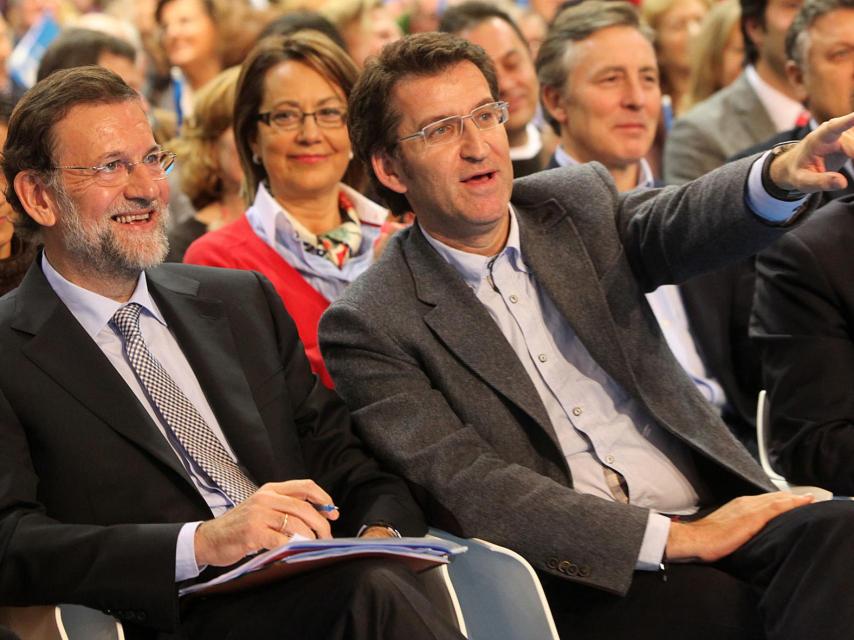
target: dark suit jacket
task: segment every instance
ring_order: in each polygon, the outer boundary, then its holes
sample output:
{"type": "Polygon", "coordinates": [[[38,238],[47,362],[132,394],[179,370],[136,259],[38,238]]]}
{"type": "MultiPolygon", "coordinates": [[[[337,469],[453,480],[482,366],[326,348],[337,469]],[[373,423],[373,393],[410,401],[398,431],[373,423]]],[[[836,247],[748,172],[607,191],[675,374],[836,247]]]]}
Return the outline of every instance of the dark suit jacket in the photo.
{"type": "Polygon", "coordinates": [[[700,356],[707,370],[720,384],[727,398],[722,414],[724,421],[755,456],[756,450],[755,416],[758,392],[761,388],[761,371],[758,356],[748,336],[748,327],[753,296],[754,276],[754,261],[751,257],[736,262],[725,267],[690,279],[679,286],[691,333],[700,356]]]}
{"type": "MultiPolygon", "coordinates": [[[[597,588],[625,594],[631,581],[648,517],[647,509],[606,501],[574,491],[572,478],[548,415],[525,369],[491,317],[459,275],[428,244],[417,225],[393,239],[380,260],[336,301],[321,319],[321,349],[338,388],[353,410],[358,430],[381,459],[418,486],[432,521],[467,536],[479,536],[520,551],[539,570],[597,588]]],[[[686,376],[666,344],[643,294],[662,284],[679,281],[754,252],[782,234],[784,230],[764,224],[744,208],[744,184],[750,162],[734,163],[683,189],[638,190],[618,195],[608,172],[597,163],[539,173],[514,182],[513,200],[526,264],[598,364],[659,422],[691,448],[712,503],[771,488],[766,477],[686,376]]]]}
{"type": "Polygon", "coordinates": [[[770,400],[770,435],[777,466],[790,482],[822,486],[842,495],[854,495],[854,276],[851,248],[854,244],[854,196],[832,202],[817,213],[811,221],[758,256],[756,291],[750,334],[759,346],[763,368],[763,378],[770,400]]]}
{"type": "MultiPolygon", "coordinates": [[[[730,265],[726,268],[691,279],[680,286],[692,333],[706,367],[724,389],[728,402],[723,414],[724,420],[752,452],[756,452],[755,431],[755,415],[758,392],[762,387],[761,365],[757,349],[747,334],[754,292],[755,266],[754,259],[750,258],[730,265]]],[[[729,161],[745,158],[761,153],[782,142],[801,140],[810,132],[809,126],[800,126],[778,134],[735,155],[729,161]]],[[[822,202],[854,193],[854,178],[844,168],[842,172],[849,180],[849,185],[844,190],[822,193],[822,202]]]]}
{"type": "MultiPolygon", "coordinates": [[[[213,517],[164,438],[109,361],[51,289],[38,265],[33,265],[20,288],[0,300],[0,520],[0,600],[5,604],[79,603],[111,612],[125,621],[169,631],[179,625],[179,608],[174,577],[176,540],[182,523],[213,517]]],[[[310,477],[327,490],[342,509],[335,533],[353,535],[363,522],[390,521],[414,536],[424,533],[424,521],[402,481],[380,471],[365,454],[350,429],[348,413],[336,395],[324,388],[311,373],[293,323],[269,283],[256,273],[166,264],[148,271],[149,289],[192,367],[233,450],[255,483],[310,477]]]]}

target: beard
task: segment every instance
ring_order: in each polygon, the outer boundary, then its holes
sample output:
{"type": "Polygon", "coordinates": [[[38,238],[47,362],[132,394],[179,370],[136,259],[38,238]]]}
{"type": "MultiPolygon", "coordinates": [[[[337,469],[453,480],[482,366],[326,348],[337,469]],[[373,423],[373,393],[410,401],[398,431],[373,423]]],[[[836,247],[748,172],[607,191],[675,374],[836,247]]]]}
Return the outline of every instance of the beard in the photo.
{"type": "Polygon", "coordinates": [[[77,205],[61,185],[55,185],[54,190],[58,204],[63,212],[58,224],[61,231],[65,249],[80,269],[97,274],[103,278],[128,280],[138,278],[140,272],[162,263],[169,251],[166,230],[168,215],[168,206],[158,199],[143,206],[128,203],[124,206],[111,208],[102,217],[85,223],[77,205]],[[117,232],[113,218],[118,215],[138,213],[149,209],[158,211],[157,226],[148,234],[134,233],[121,237],[117,232]]]}

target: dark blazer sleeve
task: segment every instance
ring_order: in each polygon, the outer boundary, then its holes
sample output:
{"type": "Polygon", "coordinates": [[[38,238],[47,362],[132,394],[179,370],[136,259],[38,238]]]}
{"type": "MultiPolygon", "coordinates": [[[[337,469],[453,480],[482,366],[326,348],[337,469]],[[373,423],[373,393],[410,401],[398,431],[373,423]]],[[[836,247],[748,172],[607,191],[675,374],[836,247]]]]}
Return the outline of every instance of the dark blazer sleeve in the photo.
{"type": "Polygon", "coordinates": [[[165,630],[174,629],[178,622],[178,603],[175,582],[175,550],[180,524],[155,524],[133,523],[105,526],[63,523],[49,516],[39,501],[39,479],[34,468],[26,433],[0,390],[0,535],[0,602],[9,605],[51,604],[61,602],[80,603],[112,613],[126,620],[141,623],[165,630]]]}
{"type": "Polygon", "coordinates": [[[762,362],[764,384],[769,394],[772,446],[781,472],[793,483],[823,486],[839,494],[854,495],[854,394],[851,387],[854,382],[854,287],[851,281],[850,248],[854,233],[849,204],[836,202],[796,233],[786,237],[760,255],[757,261],[757,279],[750,335],[759,346],[762,362]]]}
{"type": "Polygon", "coordinates": [[[334,535],[355,536],[362,525],[381,522],[391,524],[404,535],[417,536],[426,534],[426,524],[405,483],[398,477],[380,469],[353,432],[349,412],[335,392],[328,389],[312,374],[293,322],[271,284],[263,276],[256,274],[261,282],[274,324],[280,360],[283,364],[283,388],[287,390],[292,404],[293,418],[309,477],[331,494],[340,510],[341,517],[333,525],[334,535]]]}

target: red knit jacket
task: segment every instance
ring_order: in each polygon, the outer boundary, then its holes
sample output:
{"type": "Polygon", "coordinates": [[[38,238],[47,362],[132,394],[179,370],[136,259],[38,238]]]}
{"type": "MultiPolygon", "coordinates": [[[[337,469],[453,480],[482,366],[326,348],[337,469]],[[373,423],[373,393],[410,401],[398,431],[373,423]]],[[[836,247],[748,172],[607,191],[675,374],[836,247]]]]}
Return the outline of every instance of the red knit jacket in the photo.
{"type": "Polygon", "coordinates": [[[251,227],[246,217],[242,216],[238,220],[215,231],[205,234],[191,244],[183,259],[184,263],[258,271],[269,279],[284,303],[286,309],[293,319],[313,370],[327,387],[332,388],[333,383],[321,357],[318,342],[318,324],[322,313],[329,305],[329,301],[308,283],[299,272],[281,257],[277,252],[258,237],[251,227]]]}

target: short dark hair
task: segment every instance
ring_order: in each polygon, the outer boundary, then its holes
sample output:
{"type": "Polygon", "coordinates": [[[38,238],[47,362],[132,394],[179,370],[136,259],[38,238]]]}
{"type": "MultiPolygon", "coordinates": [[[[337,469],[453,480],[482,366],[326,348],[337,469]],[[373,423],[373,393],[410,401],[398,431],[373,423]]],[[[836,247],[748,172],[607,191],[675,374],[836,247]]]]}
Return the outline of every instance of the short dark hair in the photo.
{"type": "MultiPolygon", "coordinates": [[[[653,32],[642,20],[635,6],[627,2],[604,0],[588,0],[561,10],[555,17],[541,46],[535,64],[540,87],[564,88],[571,69],[567,54],[570,45],[584,40],[604,29],[616,26],[626,26],[636,29],[652,43],[654,37],[653,32]]],[[[547,109],[543,108],[543,116],[556,132],[560,134],[560,125],[547,109]]]]}
{"type": "Polygon", "coordinates": [[[318,12],[304,9],[292,11],[280,16],[268,24],[260,34],[261,38],[273,36],[289,36],[301,31],[308,30],[316,31],[326,36],[342,49],[346,51],[346,45],[341,35],[332,22],[318,12]]]}
{"type": "Polygon", "coordinates": [[[263,165],[253,162],[251,144],[257,138],[258,116],[260,107],[264,97],[264,83],[267,72],[280,63],[293,60],[303,63],[340,87],[345,97],[349,97],[358,76],[358,69],[348,54],[325,36],[318,32],[308,30],[295,33],[290,36],[273,36],[263,39],[248,55],[242,67],[237,84],[234,113],[234,124],[235,138],[244,174],[244,191],[249,203],[254,199],[258,184],[268,176],[263,165]]]}
{"type": "Polygon", "coordinates": [[[136,61],[136,51],[130,43],[124,40],[102,32],[80,28],[73,28],[64,32],[48,47],[40,61],[37,74],[37,81],[41,80],[58,70],[82,66],[97,65],[102,54],[106,52],[125,58],[132,62],[136,61]]]}
{"type": "Polygon", "coordinates": [[[834,11],[842,9],[854,9],[854,0],[806,0],[793,21],[786,35],[785,48],[787,58],[792,60],[800,67],[804,65],[809,30],[818,19],[834,11]]]}
{"type": "Polygon", "coordinates": [[[482,23],[490,19],[496,18],[505,22],[510,26],[519,38],[521,42],[527,46],[527,40],[519,27],[509,14],[492,4],[479,0],[469,0],[460,4],[449,7],[443,14],[438,27],[439,31],[458,35],[465,31],[475,28],[482,23]]]}
{"type": "Polygon", "coordinates": [[[55,127],[73,107],[83,104],[111,104],[140,100],[140,95],[113,72],[98,66],[84,66],[55,72],[26,92],[17,104],[10,118],[7,137],[3,150],[3,170],[7,183],[5,196],[18,215],[20,228],[26,232],[36,231],[41,227],[27,214],[14,189],[14,179],[19,172],[30,170],[48,176],[53,175],[55,143],[55,127]]]}
{"type": "Polygon", "coordinates": [[[395,110],[390,97],[398,83],[409,77],[432,77],[440,75],[451,67],[466,61],[471,62],[483,73],[494,99],[499,100],[498,82],[493,64],[482,48],[460,37],[447,33],[430,32],[408,36],[385,46],[379,55],[367,63],[350,97],[348,113],[348,128],[354,152],[367,168],[374,186],[392,212],[399,215],[411,210],[406,197],[387,188],[379,182],[371,164],[371,156],[384,153],[392,156],[397,150],[397,129],[402,115],[395,110]]]}
{"type": "Polygon", "coordinates": [[[755,64],[758,59],[759,52],[757,47],[750,38],[747,28],[747,23],[752,21],[759,25],[764,27],[765,23],[765,12],[768,4],[768,0],[740,0],[741,10],[740,24],[743,37],[745,54],[745,61],[749,64],[755,64]]]}

